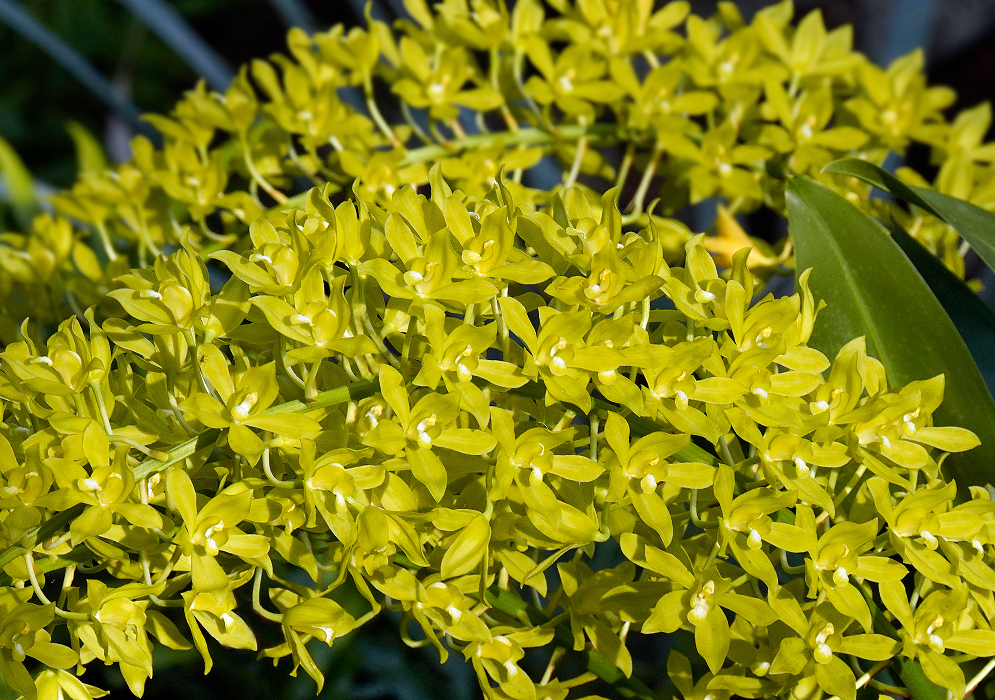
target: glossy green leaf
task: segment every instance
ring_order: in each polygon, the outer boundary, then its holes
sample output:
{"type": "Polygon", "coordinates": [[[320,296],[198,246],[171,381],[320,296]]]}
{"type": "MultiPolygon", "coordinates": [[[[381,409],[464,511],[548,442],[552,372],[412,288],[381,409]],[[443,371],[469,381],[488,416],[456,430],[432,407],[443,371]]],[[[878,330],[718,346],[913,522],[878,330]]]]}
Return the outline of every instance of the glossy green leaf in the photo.
{"type": "Polygon", "coordinates": [[[922,276],[956,327],[975,361],[990,391],[995,394],[995,311],[976,294],[961,280],[903,230],[892,226],[892,237],[922,276]]]}
{"type": "Polygon", "coordinates": [[[943,374],[946,382],[945,400],[935,414],[937,424],[964,426],[977,434],[983,445],[971,451],[953,456],[946,462],[962,489],[995,481],[995,403],[956,328],[924,281],[881,225],[827,187],[798,176],[789,183],[786,199],[798,270],[813,268],[809,283],[815,296],[826,301],[829,307],[822,311],[809,344],[832,357],[850,339],[864,335],[868,353],[882,362],[892,383],[902,384],[943,374]]]}
{"type": "Polygon", "coordinates": [[[886,170],[863,160],[849,158],[834,162],[825,167],[824,171],[856,177],[923,209],[954,227],[960,235],[964,237],[989,267],[995,270],[995,215],[973,204],[930,189],[907,185],[886,170]]]}

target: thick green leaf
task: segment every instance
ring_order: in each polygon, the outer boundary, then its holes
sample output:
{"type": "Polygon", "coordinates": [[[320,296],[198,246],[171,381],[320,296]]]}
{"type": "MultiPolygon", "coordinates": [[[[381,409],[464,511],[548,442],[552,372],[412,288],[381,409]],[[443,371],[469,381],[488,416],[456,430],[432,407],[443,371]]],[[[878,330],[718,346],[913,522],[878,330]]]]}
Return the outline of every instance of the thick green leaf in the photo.
{"type": "Polygon", "coordinates": [[[828,188],[809,179],[797,176],[788,185],[786,199],[798,270],[813,269],[809,284],[816,297],[826,300],[828,307],[821,313],[810,344],[831,357],[850,339],[864,335],[868,352],[883,363],[892,382],[902,384],[943,374],[946,381],[945,400],[935,416],[938,425],[957,425],[975,431],[983,445],[968,452],[951,456],[946,462],[962,491],[973,484],[995,483],[995,404],[970,354],[939,302],[882,225],[828,188]]]}
{"type": "Polygon", "coordinates": [[[967,241],[989,267],[995,270],[995,215],[971,203],[929,189],[907,185],[882,168],[866,161],[849,158],[833,162],[825,167],[824,171],[854,176],[925,210],[949,224],[967,241]]]}
{"type": "Polygon", "coordinates": [[[892,226],[892,237],[922,276],[956,327],[975,361],[990,391],[995,395],[995,311],[976,294],[961,280],[903,230],[892,226]]]}

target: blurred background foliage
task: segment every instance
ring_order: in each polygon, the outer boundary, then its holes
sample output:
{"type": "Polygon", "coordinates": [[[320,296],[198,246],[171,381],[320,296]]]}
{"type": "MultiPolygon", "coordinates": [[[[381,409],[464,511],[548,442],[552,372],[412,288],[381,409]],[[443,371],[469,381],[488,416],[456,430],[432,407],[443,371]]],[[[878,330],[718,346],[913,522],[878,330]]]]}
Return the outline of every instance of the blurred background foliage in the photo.
{"type": "MultiPolygon", "coordinates": [[[[366,11],[385,21],[404,16],[403,2],[395,0],[343,0],[0,0],[0,135],[22,159],[42,194],[73,184],[80,162],[71,124],[79,124],[100,143],[112,163],[129,158],[128,144],[137,127],[134,113],[168,113],[181,94],[202,78],[217,90],[239,66],[254,58],[284,51],[286,30],[292,25],[315,31],[341,22],[350,27],[362,23],[366,11]],[[103,77],[120,100],[116,112],[65,66],[103,77]],[[25,23],[49,37],[39,42],[25,23]],[[57,55],[60,41],[63,49],[61,65],[57,55]]],[[[995,4],[990,0],[796,0],[796,17],[820,7],[829,28],[853,23],[857,48],[882,65],[918,46],[925,46],[930,83],[952,86],[960,96],[950,113],[990,100],[995,92],[995,4]]],[[[396,620],[387,614],[356,635],[339,640],[331,650],[319,644],[311,650],[327,678],[323,698],[426,700],[437,698],[460,700],[479,697],[480,691],[469,667],[454,655],[442,667],[433,648],[410,649],[400,641],[396,620]]],[[[248,652],[215,649],[216,669],[208,676],[202,676],[202,662],[196,652],[168,652],[155,660],[156,674],[146,687],[145,697],[227,698],[236,692],[242,700],[314,698],[315,686],[309,677],[288,678],[286,667],[276,667],[248,652]]],[[[786,225],[768,212],[751,223],[757,234],[776,238],[786,225]]],[[[110,697],[132,697],[120,677],[93,678],[83,680],[112,690],[110,697]]],[[[645,665],[662,669],[668,650],[653,646],[637,651],[645,665]]],[[[698,231],[708,226],[715,210],[706,205],[684,215],[698,231]]],[[[929,178],[932,173],[926,149],[910,151],[907,162],[929,178]]],[[[3,202],[5,188],[0,181],[0,230],[17,230],[17,222],[3,202]]],[[[765,0],[740,0],[739,5],[747,21],[765,0]]],[[[711,0],[692,1],[695,14],[710,15],[716,4],[711,0]]],[[[16,694],[0,686],[0,698],[13,698],[16,694]]],[[[988,292],[995,287],[981,272],[988,292]]],[[[609,697],[611,688],[599,689],[609,697]]]]}

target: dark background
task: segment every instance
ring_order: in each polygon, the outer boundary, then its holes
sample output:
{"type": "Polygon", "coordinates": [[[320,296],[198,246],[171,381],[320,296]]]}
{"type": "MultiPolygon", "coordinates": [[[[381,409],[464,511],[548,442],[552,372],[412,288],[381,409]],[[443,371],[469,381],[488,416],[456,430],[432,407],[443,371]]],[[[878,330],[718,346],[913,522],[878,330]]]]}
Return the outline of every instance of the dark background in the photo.
{"type": "MultiPolygon", "coordinates": [[[[283,50],[286,28],[293,24],[315,31],[342,21],[350,26],[362,20],[364,0],[0,0],[0,134],[21,155],[42,191],[72,185],[76,171],[75,151],[64,126],[72,119],[101,139],[112,161],[127,159],[132,126],[115,113],[33,41],[28,41],[11,16],[26,13],[83,58],[143,112],[167,113],[181,94],[203,75],[215,86],[223,84],[230,72],[249,60],[283,50]],[[159,35],[170,28],[180,27],[169,42],[159,35]]],[[[919,46],[925,47],[930,83],[950,85],[960,95],[954,111],[989,100],[995,92],[995,1],[983,0],[797,0],[797,17],[819,6],[830,28],[853,23],[857,48],[883,64],[919,46]]],[[[479,698],[473,671],[457,657],[441,667],[434,649],[408,649],[399,640],[396,617],[386,615],[357,635],[338,640],[332,649],[312,644],[316,662],[327,672],[324,697],[414,700],[479,698]]],[[[147,684],[145,698],[292,699],[314,697],[315,685],[302,671],[296,679],[288,678],[289,663],[285,658],[275,669],[269,660],[256,661],[254,653],[223,650],[212,644],[216,669],[206,678],[196,652],[165,652],[156,657],[156,676],[147,684]]],[[[116,671],[93,662],[82,680],[112,690],[111,697],[131,697],[116,671]]],[[[665,665],[665,651],[653,646],[638,653],[651,676],[665,665]]],[[[403,12],[401,0],[374,0],[373,15],[388,20],[403,12]]],[[[250,619],[253,628],[260,628],[260,645],[276,644],[279,632],[250,619]]],[[[707,15],[715,9],[712,0],[692,0],[694,12],[707,15]]],[[[742,0],[739,4],[747,18],[766,1],[742,0]]],[[[591,687],[590,691],[611,695],[611,689],[591,687]]],[[[0,699],[14,695],[0,687],[0,699]]]]}

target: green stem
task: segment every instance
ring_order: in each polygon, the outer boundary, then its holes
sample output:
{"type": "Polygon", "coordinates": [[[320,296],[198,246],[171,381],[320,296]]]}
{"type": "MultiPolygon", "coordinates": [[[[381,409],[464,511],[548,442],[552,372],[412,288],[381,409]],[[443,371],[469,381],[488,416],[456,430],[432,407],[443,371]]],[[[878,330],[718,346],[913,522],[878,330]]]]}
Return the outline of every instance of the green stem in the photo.
{"type": "Polygon", "coordinates": [[[266,191],[268,195],[280,205],[286,204],[288,197],[269,183],[258,170],[251,156],[251,148],[247,140],[244,137],[241,141],[241,150],[244,162],[253,180],[266,191]]]}
{"type": "Polygon", "coordinates": [[[383,117],[379,110],[375,100],[372,82],[372,77],[368,70],[363,75],[363,85],[366,102],[371,117],[374,122],[395,148],[399,148],[403,146],[383,117]]]}
{"type": "MultiPolygon", "coordinates": [[[[603,681],[612,685],[625,697],[643,700],[656,700],[656,695],[644,684],[636,678],[629,678],[608,659],[593,649],[580,652],[567,652],[573,654],[577,654],[587,670],[603,681]]],[[[530,625],[547,623],[540,610],[522,600],[510,591],[492,588],[487,591],[486,600],[493,608],[515,619],[530,625]]],[[[555,627],[555,637],[559,645],[568,649],[573,649],[573,635],[569,619],[562,619],[555,627]]]]}
{"type": "MultiPolygon", "coordinates": [[[[899,676],[909,691],[912,700],[945,700],[946,695],[940,691],[934,683],[927,678],[920,664],[915,660],[896,656],[899,670],[899,676]]],[[[862,586],[858,585],[858,590],[864,598],[872,614],[875,629],[878,633],[882,633],[898,641],[902,641],[899,633],[878,607],[873,599],[862,586]]]]}
{"type": "Polygon", "coordinates": [[[564,183],[564,188],[569,188],[574,186],[580,173],[582,162],[587,150],[588,144],[588,138],[586,132],[581,135],[576,147],[576,151],[572,166],[564,183]]]}

